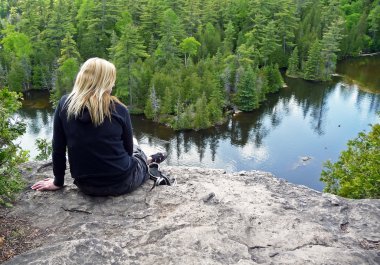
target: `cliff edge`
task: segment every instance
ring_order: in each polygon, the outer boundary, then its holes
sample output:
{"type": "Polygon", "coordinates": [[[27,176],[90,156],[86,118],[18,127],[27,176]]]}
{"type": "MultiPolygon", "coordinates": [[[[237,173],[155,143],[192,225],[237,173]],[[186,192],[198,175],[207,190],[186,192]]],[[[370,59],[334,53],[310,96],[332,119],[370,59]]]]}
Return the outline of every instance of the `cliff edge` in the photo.
{"type": "MultiPolygon", "coordinates": [[[[15,206],[6,216],[28,220],[34,227],[46,231],[46,235],[34,239],[40,246],[17,256],[4,263],[8,265],[21,264],[205,264],[375,264],[380,264],[380,200],[350,200],[327,194],[320,193],[303,186],[298,186],[277,178],[268,173],[256,171],[227,173],[222,170],[162,166],[162,172],[177,179],[177,186],[160,186],[150,191],[152,181],[148,182],[131,194],[117,197],[92,197],[82,194],[72,183],[71,176],[67,172],[64,189],[54,192],[36,192],[29,189],[22,193],[15,206]]],[[[28,184],[52,175],[51,167],[40,168],[41,163],[32,162],[23,166],[28,184]]]]}

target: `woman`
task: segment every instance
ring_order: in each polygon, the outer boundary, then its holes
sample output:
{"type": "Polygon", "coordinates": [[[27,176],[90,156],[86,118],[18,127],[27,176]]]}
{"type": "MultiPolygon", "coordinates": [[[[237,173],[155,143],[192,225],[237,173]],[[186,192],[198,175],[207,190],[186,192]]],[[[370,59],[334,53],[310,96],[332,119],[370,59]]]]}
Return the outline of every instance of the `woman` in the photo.
{"type": "Polygon", "coordinates": [[[71,174],[74,179],[74,183],[82,191],[87,194],[100,196],[125,194],[132,191],[145,182],[148,177],[148,169],[147,164],[151,162],[160,163],[166,158],[164,154],[158,153],[148,158],[134,142],[131,123],[128,109],[115,97],[110,95],[116,79],[116,70],[113,64],[103,59],[97,58],[91,58],[84,63],[77,76],[72,92],[67,96],[62,97],[58,104],[54,117],[53,134],[53,167],[54,179],[50,178],[35,183],[31,188],[38,191],[51,190],[57,190],[63,187],[66,164],[66,148],[67,148],[71,174]]]}

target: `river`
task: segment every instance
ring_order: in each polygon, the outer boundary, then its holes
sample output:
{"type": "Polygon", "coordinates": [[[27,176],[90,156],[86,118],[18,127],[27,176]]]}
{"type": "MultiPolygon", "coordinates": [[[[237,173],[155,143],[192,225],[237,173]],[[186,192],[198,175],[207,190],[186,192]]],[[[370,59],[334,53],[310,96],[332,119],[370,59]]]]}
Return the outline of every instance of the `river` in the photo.
{"type": "MultiPolygon", "coordinates": [[[[221,168],[227,171],[258,170],[269,171],[278,177],[286,179],[290,182],[307,186],[319,191],[323,189],[324,184],[319,180],[324,161],[329,160],[336,161],[341,151],[345,149],[347,141],[356,137],[360,131],[370,129],[369,124],[380,122],[376,112],[380,111],[380,56],[346,59],[338,64],[337,71],[340,76],[334,77],[332,81],[323,83],[306,81],[298,79],[284,78],[287,86],[277,93],[269,96],[259,109],[250,113],[240,113],[232,117],[223,125],[197,132],[193,131],[176,132],[162,125],[155,124],[141,116],[132,116],[132,122],[135,135],[143,149],[150,153],[160,150],[168,152],[169,156],[165,164],[176,166],[191,166],[221,168]]],[[[53,110],[48,101],[48,93],[44,91],[32,91],[24,96],[23,108],[17,113],[27,124],[27,133],[18,140],[22,147],[31,151],[32,159],[37,153],[34,144],[36,138],[51,138],[53,110]]]]}

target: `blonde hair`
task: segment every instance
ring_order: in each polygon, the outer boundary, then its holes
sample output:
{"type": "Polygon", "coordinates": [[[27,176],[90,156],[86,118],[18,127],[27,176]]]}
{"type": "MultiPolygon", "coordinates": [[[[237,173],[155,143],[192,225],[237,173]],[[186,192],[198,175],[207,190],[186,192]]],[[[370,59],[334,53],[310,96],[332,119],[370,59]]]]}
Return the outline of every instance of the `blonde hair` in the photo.
{"type": "Polygon", "coordinates": [[[106,60],[99,58],[90,58],[82,65],[80,70],[77,75],[73,89],[66,100],[65,105],[67,108],[67,118],[69,119],[73,117],[76,118],[81,115],[85,108],[88,108],[92,123],[97,126],[103,123],[105,118],[107,117],[111,120],[111,107],[114,108],[114,103],[120,101],[115,97],[111,96],[112,89],[116,80],[116,69],[114,65],[106,60]]]}

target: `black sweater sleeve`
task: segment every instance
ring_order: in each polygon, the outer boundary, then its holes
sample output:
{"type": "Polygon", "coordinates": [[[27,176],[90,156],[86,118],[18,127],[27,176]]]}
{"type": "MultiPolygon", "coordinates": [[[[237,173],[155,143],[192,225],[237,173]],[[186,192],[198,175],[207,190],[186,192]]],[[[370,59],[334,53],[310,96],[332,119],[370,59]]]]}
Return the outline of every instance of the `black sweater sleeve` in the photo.
{"type": "Polygon", "coordinates": [[[66,166],[66,146],[67,146],[65,133],[64,132],[61,119],[60,114],[64,100],[60,100],[54,115],[53,129],[52,152],[53,167],[54,179],[54,185],[59,186],[64,186],[64,178],[66,166]]]}
{"type": "Polygon", "coordinates": [[[123,138],[124,147],[127,152],[130,156],[133,154],[133,133],[129,111],[126,109],[124,120],[123,133],[122,139],[123,138]]]}

